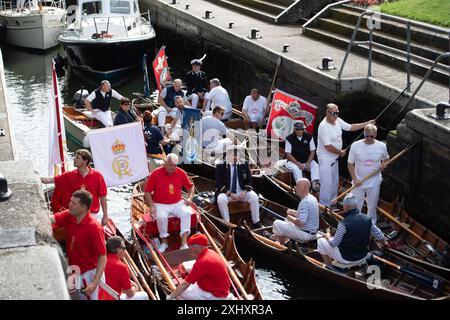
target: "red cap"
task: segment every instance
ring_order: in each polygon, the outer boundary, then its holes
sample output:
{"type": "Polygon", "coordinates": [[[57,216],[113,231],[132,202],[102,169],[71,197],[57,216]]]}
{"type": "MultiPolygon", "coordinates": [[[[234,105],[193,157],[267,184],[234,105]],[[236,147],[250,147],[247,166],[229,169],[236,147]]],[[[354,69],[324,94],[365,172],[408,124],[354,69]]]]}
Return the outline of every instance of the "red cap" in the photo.
{"type": "Polygon", "coordinates": [[[208,240],[205,234],[194,234],[188,239],[188,243],[191,247],[193,245],[204,246],[208,246],[208,240]]]}

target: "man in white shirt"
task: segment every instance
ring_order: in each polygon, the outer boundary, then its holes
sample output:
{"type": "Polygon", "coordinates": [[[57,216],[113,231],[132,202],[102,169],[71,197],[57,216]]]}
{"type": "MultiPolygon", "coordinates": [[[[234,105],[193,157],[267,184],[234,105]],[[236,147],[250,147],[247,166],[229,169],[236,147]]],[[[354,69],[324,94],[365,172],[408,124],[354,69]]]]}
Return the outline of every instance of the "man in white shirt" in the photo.
{"type": "Polygon", "coordinates": [[[221,119],[225,111],[222,107],[216,106],[213,110],[212,116],[205,116],[201,119],[202,139],[202,147],[208,150],[217,154],[219,153],[224,154],[226,147],[233,144],[234,138],[230,131],[224,124],[221,119]],[[228,137],[223,138],[224,134],[228,137]]]}
{"type": "Polygon", "coordinates": [[[320,179],[321,188],[320,189],[320,203],[325,206],[331,206],[331,202],[337,195],[339,180],[338,158],[346,156],[346,151],[342,149],[342,130],[347,131],[357,131],[369,124],[375,124],[374,120],[369,121],[357,124],[349,124],[338,117],[339,113],[338,106],[332,103],[327,105],[326,112],[326,116],[319,125],[318,132],[318,143],[317,154],[319,163],[320,179]]]}
{"type": "Polygon", "coordinates": [[[370,124],[364,128],[364,139],[358,141],[352,144],[349,152],[348,163],[348,169],[352,179],[353,185],[358,186],[352,192],[357,200],[357,208],[361,211],[365,197],[367,204],[367,214],[375,225],[377,218],[376,212],[379,196],[379,194],[382,177],[381,173],[385,168],[384,164],[389,158],[388,152],[385,144],[375,139],[377,134],[377,126],[370,124]],[[381,168],[379,173],[365,181],[361,183],[362,178],[381,168]]]}
{"type": "Polygon", "coordinates": [[[120,100],[124,98],[123,96],[113,89],[112,89],[109,81],[103,80],[100,87],[93,91],[91,93],[85,100],[85,104],[88,111],[92,111],[92,116],[96,119],[100,121],[105,127],[113,126],[113,122],[111,113],[110,108],[111,99],[114,98],[120,100]]]}
{"type": "Polygon", "coordinates": [[[267,113],[267,99],[259,94],[259,90],[256,88],[252,88],[249,94],[245,99],[243,103],[242,112],[244,116],[244,124],[245,128],[251,127],[256,130],[258,128],[262,126],[265,116],[267,113]]]}
{"type": "Polygon", "coordinates": [[[232,113],[232,105],[227,90],[221,86],[219,79],[215,78],[210,81],[210,92],[206,93],[204,97],[203,107],[203,111],[208,111],[213,109],[217,106],[222,106],[225,110],[222,120],[227,120],[231,117],[232,113]]]}

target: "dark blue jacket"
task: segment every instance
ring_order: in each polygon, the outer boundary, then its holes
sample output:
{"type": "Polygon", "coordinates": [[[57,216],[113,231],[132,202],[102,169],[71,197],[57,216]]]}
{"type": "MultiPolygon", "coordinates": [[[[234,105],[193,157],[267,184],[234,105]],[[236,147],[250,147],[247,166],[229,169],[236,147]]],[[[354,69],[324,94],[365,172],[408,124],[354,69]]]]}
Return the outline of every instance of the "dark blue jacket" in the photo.
{"type": "Polygon", "coordinates": [[[362,259],[367,255],[370,238],[370,233],[372,222],[370,218],[367,215],[360,213],[358,209],[353,209],[348,211],[346,217],[341,222],[345,227],[346,231],[341,242],[338,246],[343,259],[350,261],[356,261],[362,259]]]}
{"type": "Polygon", "coordinates": [[[136,121],[136,117],[131,111],[125,112],[121,109],[119,107],[119,109],[116,116],[114,120],[114,126],[119,125],[130,123],[136,121]]]}

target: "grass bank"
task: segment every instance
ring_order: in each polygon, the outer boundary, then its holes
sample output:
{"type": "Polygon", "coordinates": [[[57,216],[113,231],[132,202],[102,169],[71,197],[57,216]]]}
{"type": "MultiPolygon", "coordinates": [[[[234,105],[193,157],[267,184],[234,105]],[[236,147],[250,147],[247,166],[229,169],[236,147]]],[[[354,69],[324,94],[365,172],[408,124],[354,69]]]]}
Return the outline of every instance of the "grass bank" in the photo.
{"type": "Polygon", "coordinates": [[[401,0],[389,3],[385,3],[380,6],[383,13],[385,13],[403,17],[418,21],[429,23],[445,27],[450,27],[450,0],[401,0]]]}

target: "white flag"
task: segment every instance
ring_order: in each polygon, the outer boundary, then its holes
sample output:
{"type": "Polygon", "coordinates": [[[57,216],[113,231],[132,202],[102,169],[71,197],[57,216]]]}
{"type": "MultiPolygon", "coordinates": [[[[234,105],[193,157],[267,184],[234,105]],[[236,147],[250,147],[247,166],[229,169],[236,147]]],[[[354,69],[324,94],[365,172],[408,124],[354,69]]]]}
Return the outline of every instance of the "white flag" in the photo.
{"type": "Polygon", "coordinates": [[[149,175],[145,145],[142,127],[138,121],[133,123],[105,128],[92,130],[88,132],[87,136],[93,157],[95,168],[103,174],[106,184],[109,187],[131,183],[141,180],[149,175]]]}
{"type": "Polygon", "coordinates": [[[63,115],[61,101],[61,97],[58,85],[54,62],[53,60],[52,67],[52,104],[50,104],[49,117],[50,122],[49,127],[49,176],[55,176],[64,172],[65,161],[66,145],[66,139],[63,115]]]}

